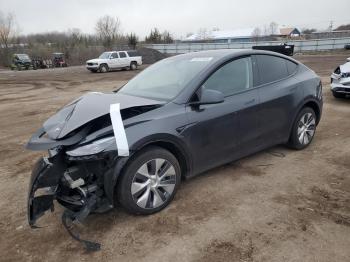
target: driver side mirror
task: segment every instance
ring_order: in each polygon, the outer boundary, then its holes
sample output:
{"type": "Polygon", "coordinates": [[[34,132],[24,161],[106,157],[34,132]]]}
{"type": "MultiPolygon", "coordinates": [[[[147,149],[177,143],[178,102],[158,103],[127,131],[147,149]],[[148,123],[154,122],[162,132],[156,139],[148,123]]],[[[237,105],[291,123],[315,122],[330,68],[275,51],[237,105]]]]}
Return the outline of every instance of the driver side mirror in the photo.
{"type": "Polygon", "coordinates": [[[191,105],[199,105],[212,104],[216,104],[224,102],[224,95],[220,91],[208,89],[203,89],[202,92],[200,100],[195,102],[192,102],[191,105]]]}

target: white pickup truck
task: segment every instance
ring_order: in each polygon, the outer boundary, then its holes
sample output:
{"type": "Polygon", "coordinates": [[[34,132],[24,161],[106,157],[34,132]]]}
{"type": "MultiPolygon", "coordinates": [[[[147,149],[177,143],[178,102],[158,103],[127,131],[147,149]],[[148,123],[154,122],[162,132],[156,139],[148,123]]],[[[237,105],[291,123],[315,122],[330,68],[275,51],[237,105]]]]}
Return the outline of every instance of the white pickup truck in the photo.
{"type": "Polygon", "coordinates": [[[111,51],[109,52],[105,52],[100,55],[97,59],[88,60],[86,63],[86,68],[92,72],[103,72],[101,73],[107,72],[111,70],[118,69],[127,69],[136,70],[138,66],[142,65],[142,57],[135,51],[111,51]]]}

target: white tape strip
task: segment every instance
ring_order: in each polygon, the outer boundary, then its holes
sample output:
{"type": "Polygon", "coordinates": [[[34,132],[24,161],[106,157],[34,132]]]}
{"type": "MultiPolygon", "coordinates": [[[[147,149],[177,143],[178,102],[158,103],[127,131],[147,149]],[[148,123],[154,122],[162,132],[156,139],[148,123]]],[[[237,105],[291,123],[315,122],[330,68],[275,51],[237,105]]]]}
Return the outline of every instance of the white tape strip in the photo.
{"type": "Polygon", "coordinates": [[[127,139],[126,135],[120,112],[120,104],[118,103],[116,104],[111,104],[110,107],[110,115],[112,123],[114,134],[116,141],[119,156],[129,156],[129,148],[127,139]]]}

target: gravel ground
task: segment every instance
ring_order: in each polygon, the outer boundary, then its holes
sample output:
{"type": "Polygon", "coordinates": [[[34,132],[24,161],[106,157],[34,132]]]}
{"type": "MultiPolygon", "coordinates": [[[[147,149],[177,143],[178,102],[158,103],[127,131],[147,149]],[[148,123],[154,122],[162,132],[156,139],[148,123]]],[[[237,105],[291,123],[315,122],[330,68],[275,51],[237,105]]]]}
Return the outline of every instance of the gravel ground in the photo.
{"type": "Polygon", "coordinates": [[[99,241],[103,245],[100,252],[88,253],[66,233],[60,221],[62,209],[56,204],[56,212],[49,214],[39,222],[45,227],[35,230],[30,229],[26,220],[26,200],[30,173],[33,163],[42,153],[27,152],[23,146],[35,130],[41,126],[42,122],[68,102],[88,91],[109,91],[122,85],[138,72],[122,71],[93,75],[80,66],[61,69],[16,72],[0,71],[0,217],[0,252],[2,261],[158,261],[350,261],[350,100],[334,100],[329,90],[329,76],[335,66],[345,61],[349,54],[299,56],[295,57],[309,66],[322,77],[324,89],[324,112],[313,143],[304,151],[296,151],[279,146],[212,170],[183,183],[171,205],[161,212],[151,216],[132,216],[119,209],[100,215],[91,215],[79,230],[85,238],[99,241]]]}

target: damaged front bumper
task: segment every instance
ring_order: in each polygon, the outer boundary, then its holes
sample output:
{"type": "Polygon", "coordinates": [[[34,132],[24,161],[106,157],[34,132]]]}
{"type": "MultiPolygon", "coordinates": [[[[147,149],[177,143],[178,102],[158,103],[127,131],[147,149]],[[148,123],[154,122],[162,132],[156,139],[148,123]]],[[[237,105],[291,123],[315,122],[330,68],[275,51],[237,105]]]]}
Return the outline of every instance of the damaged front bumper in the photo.
{"type": "Polygon", "coordinates": [[[333,73],[331,76],[331,91],[338,93],[349,94],[350,94],[350,73],[345,73],[339,74],[333,73]]]}
{"type": "Polygon", "coordinates": [[[28,221],[30,226],[34,227],[38,219],[48,210],[54,211],[54,200],[75,214],[79,220],[83,220],[90,212],[103,212],[113,207],[112,204],[106,196],[104,189],[104,172],[113,168],[100,160],[94,158],[90,161],[85,159],[73,160],[69,159],[63,153],[59,153],[52,157],[41,158],[36,162],[31,175],[28,199],[28,221]]]}
{"type": "Polygon", "coordinates": [[[54,168],[52,163],[46,158],[40,158],[36,163],[34,167],[31,175],[29,192],[28,201],[28,222],[31,227],[35,227],[37,219],[41,217],[47,210],[53,211],[54,207],[53,200],[55,199],[55,195],[61,175],[59,174],[60,170],[54,168]]]}
{"type": "Polygon", "coordinates": [[[62,152],[58,152],[55,156],[40,158],[36,163],[31,174],[27,208],[29,225],[33,228],[37,228],[37,220],[48,211],[54,211],[54,204],[55,200],[65,208],[62,218],[63,224],[71,236],[78,241],[83,242],[88,250],[98,250],[100,246],[96,243],[80,239],[78,235],[73,233],[68,225],[69,221],[73,223],[81,223],[92,212],[101,213],[107,211],[113,207],[106,195],[104,191],[104,179],[103,174],[107,169],[112,170],[111,166],[107,167],[106,163],[100,163],[104,160],[73,160],[69,158],[62,152]]]}

